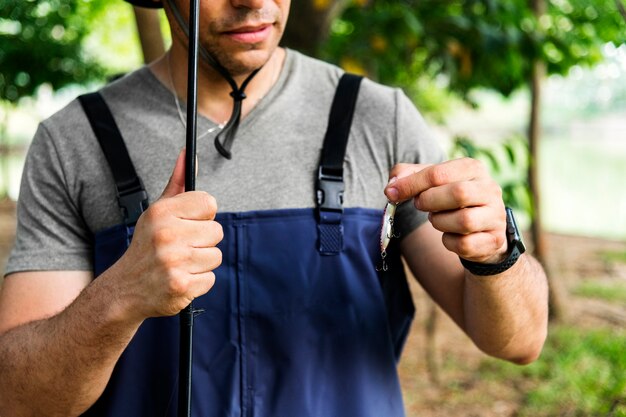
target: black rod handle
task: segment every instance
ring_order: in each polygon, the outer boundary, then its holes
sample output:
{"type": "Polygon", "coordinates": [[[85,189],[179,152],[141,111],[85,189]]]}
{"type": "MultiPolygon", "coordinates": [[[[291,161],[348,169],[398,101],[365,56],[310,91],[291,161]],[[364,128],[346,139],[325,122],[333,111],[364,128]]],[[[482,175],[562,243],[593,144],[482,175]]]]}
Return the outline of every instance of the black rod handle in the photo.
{"type": "MultiPolygon", "coordinates": [[[[185,191],[194,191],[196,179],[196,149],[197,127],[197,90],[199,11],[199,0],[190,1],[189,26],[188,67],[187,102],[186,154],[185,173],[185,191]]],[[[178,417],[191,417],[193,346],[193,329],[194,313],[193,302],[180,313],[179,389],[178,398],[178,417]]]]}

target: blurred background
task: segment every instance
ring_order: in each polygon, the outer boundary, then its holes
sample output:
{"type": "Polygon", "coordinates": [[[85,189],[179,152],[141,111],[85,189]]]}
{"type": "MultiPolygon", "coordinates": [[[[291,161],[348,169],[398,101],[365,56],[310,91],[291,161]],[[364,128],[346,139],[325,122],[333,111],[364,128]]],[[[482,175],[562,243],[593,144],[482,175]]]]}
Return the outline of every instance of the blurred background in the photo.
{"type": "MultiPolygon", "coordinates": [[[[626,2],[622,0],[449,0],[294,0],[284,44],[342,66],[346,69],[403,89],[425,116],[451,157],[472,156],[484,161],[501,184],[507,204],[515,208],[526,235],[527,245],[548,270],[551,288],[551,321],[549,338],[541,359],[523,368],[487,358],[429,300],[420,288],[413,284],[418,313],[400,367],[408,416],[626,416],[626,151],[626,2]]],[[[15,208],[24,156],[38,123],[79,95],[160,56],[169,44],[167,24],[161,12],[134,9],[120,0],[0,0],[0,266],[3,270],[15,232],[15,208]]]]}

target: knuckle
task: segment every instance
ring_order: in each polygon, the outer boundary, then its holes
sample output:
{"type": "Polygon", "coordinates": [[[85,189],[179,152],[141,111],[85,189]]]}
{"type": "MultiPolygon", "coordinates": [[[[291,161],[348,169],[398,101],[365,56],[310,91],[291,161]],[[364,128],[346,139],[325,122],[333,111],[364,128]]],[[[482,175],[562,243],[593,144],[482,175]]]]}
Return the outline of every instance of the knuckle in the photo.
{"type": "Polygon", "coordinates": [[[447,233],[443,233],[442,238],[442,242],[445,248],[449,250],[458,254],[457,245],[457,243],[458,237],[450,233],[445,232],[447,233]]]}
{"type": "Polygon", "coordinates": [[[394,165],[390,171],[389,177],[391,178],[400,174],[406,171],[408,168],[410,164],[406,163],[399,163],[395,165],[394,165]]]}
{"type": "Polygon", "coordinates": [[[220,223],[214,221],[212,222],[212,226],[214,229],[214,233],[216,238],[218,242],[223,240],[224,236],[224,232],[223,227],[220,223]]]}
{"type": "Polygon", "coordinates": [[[218,267],[222,264],[223,258],[223,254],[221,250],[217,248],[214,248],[214,249],[213,261],[214,267],[210,269],[214,269],[218,267]]]}
{"type": "Polygon", "coordinates": [[[501,206],[498,210],[497,218],[500,222],[506,229],[506,222],[507,224],[506,216],[506,212],[503,201],[502,203],[501,201],[501,206]]]}
{"type": "Polygon", "coordinates": [[[431,190],[425,190],[427,191],[423,191],[417,195],[414,199],[415,207],[419,209],[421,208],[424,211],[429,211],[427,210],[431,207],[433,200],[433,194],[431,190]]]}
{"type": "Polygon", "coordinates": [[[459,224],[462,233],[470,233],[475,231],[476,225],[473,214],[471,210],[465,209],[467,210],[461,210],[459,214],[459,224]]]}
{"type": "Polygon", "coordinates": [[[464,162],[468,164],[469,168],[476,172],[480,173],[484,173],[483,174],[487,172],[487,168],[485,164],[481,161],[477,159],[466,157],[465,159],[464,157],[464,162]]]}
{"type": "Polygon", "coordinates": [[[159,316],[168,317],[174,316],[180,312],[184,307],[181,302],[173,302],[169,304],[164,308],[164,309],[159,315],[159,316]]]}
{"type": "Polygon", "coordinates": [[[491,182],[490,180],[490,186],[489,188],[493,197],[500,201],[502,200],[503,192],[501,187],[497,182],[492,180],[491,182]]]}
{"type": "Polygon", "coordinates": [[[421,207],[425,207],[423,206],[424,202],[423,195],[425,193],[423,193],[413,199],[413,203],[414,207],[418,210],[421,210],[421,207]]]}
{"type": "Polygon", "coordinates": [[[186,294],[189,288],[188,282],[185,280],[175,275],[170,277],[168,281],[167,288],[167,292],[169,296],[173,298],[177,298],[182,296],[186,294]]]}
{"type": "Polygon", "coordinates": [[[148,210],[144,214],[149,222],[155,222],[164,217],[169,211],[168,206],[164,200],[159,200],[149,206],[148,210]]]}
{"type": "Polygon", "coordinates": [[[455,202],[458,203],[459,207],[463,207],[469,203],[470,199],[470,193],[463,183],[457,183],[452,186],[451,190],[452,196],[455,202]]]}
{"type": "MultiPolygon", "coordinates": [[[[500,186],[496,184],[493,191],[493,196],[498,202],[502,203],[503,196],[503,192],[500,186]]],[[[503,210],[502,210],[503,212],[505,211],[503,210]]]]}
{"type": "Polygon", "coordinates": [[[440,186],[445,184],[448,182],[449,176],[445,168],[441,165],[437,165],[432,167],[428,172],[427,177],[428,175],[428,181],[434,186],[440,186]]]}
{"type": "Polygon", "coordinates": [[[506,244],[506,237],[504,233],[494,233],[496,234],[492,234],[493,238],[493,243],[495,250],[497,250],[506,244]]]}
{"type": "Polygon", "coordinates": [[[159,265],[166,271],[171,271],[175,269],[186,261],[187,257],[184,253],[167,251],[163,250],[159,250],[157,253],[157,260],[159,265]]]}
{"type": "Polygon", "coordinates": [[[216,277],[214,273],[213,272],[209,272],[207,275],[206,281],[207,283],[207,291],[211,289],[214,285],[216,280],[216,277]]]}
{"type": "Polygon", "coordinates": [[[153,232],[152,238],[153,242],[156,247],[166,246],[175,242],[177,236],[176,231],[170,228],[161,228],[153,232]]]}
{"type": "Polygon", "coordinates": [[[469,236],[461,236],[457,241],[457,254],[464,258],[471,258],[474,253],[473,248],[473,244],[469,236]]]}

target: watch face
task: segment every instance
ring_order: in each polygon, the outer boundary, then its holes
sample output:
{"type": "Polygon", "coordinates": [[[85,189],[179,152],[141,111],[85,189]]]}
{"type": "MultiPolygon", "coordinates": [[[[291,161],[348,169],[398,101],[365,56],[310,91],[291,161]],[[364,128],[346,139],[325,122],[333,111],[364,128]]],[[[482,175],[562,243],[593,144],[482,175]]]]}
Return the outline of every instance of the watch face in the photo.
{"type": "Polygon", "coordinates": [[[513,245],[517,246],[522,254],[525,250],[525,246],[523,243],[521,233],[520,233],[515,220],[512,209],[507,207],[506,210],[507,232],[507,239],[510,247],[513,245]]]}

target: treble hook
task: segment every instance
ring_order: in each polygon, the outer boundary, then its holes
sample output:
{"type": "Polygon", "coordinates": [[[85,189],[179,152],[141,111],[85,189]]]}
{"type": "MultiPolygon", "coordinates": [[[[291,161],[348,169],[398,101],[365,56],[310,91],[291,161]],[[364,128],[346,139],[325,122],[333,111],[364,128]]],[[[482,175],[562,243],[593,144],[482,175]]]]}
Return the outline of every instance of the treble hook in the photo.
{"type": "Polygon", "coordinates": [[[399,236],[394,233],[394,221],[397,203],[388,202],[384,210],[381,228],[380,238],[381,260],[381,266],[376,268],[377,271],[388,271],[388,265],[386,261],[387,252],[387,248],[392,238],[396,238],[399,236]]]}
{"type": "Polygon", "coordinates": [[[376,267],[376,271],[378,272],[383,271],[387,271],[388,269],[388,265],[385,259],[387,254],[386,250],[383,250],[381,253],[381,265],[376,267]]]}

